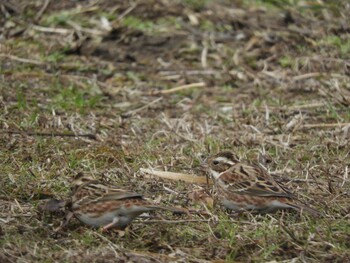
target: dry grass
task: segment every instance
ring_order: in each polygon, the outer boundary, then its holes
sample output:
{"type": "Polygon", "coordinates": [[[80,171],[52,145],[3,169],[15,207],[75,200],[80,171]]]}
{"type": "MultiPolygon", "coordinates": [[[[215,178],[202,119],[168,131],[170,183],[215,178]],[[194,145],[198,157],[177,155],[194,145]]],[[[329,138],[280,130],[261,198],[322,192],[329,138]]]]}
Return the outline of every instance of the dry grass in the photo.
{"type": "Polygon", "coordinates": [[[125,1],[22,1],[0,2],[0,73],[1,184],[0,195],[0,262],[75,262],[170,262],[243,261],[350,262],[349,147],[350,134],[349,39],[348,1],[314,1],[205,1],[197,0],[161,1],[145,0],[129,4],[125,1]],[[198,167],[203,157],[223,149],[233,149],[240,157],[260,161],[301,198],[324,213],[326,217],[317,219],[285,211],[270,215],[245,214],[232,217],[216,203],[211,207],[210,187],[145,176],[140,168],[199,175],[204,175],[198,167]],[[148,215],[135,222],[123,238],[113,233],[103,234],[73,219],[67,232],[54,235],[53,230],[63,218],[61,214],[42,214],[36,209],[42,200],[53,197],[62,198],[68,195],[71,177],[81,171],[126,187],[163,203],[207,211],[207,215],[148,215]],[[197,200],[200,196],[207,204],[206,208],[197,200]]]}

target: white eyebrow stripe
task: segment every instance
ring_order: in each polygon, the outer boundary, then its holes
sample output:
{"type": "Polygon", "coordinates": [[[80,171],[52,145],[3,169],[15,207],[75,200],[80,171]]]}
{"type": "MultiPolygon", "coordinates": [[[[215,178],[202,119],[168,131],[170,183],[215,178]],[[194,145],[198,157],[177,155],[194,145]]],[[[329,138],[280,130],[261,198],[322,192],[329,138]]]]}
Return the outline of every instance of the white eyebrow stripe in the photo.
{"type": "Polygon", "coordinates": [[[232,165],[236,164],[227,158],[225,157],[219,157],[215,159],[217,161],[227,163],[231,165],[232,165]]]}
{"type": "Polygon", "coordinates": [[[214,178],[216,180],[220,177],[222,173],[219,173],[214,170],[211,169],[210,172],[211,174],[214,178]]]}

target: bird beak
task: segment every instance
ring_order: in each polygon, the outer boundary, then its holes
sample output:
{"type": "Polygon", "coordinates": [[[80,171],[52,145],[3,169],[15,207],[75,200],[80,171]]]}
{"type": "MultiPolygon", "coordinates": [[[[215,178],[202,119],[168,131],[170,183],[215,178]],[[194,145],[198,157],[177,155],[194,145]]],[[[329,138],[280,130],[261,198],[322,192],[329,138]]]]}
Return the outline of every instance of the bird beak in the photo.
{"type": "Polygon", "coordinates": [[[201,162],[200,166],[202,169],[203,170],[207,171],[209,167],[209,165],[204,161],[202,162],[201,162]]]}
{"type": "Polygon", "coordinates": [[[203,172],[205,172],[206,175],[207,185],[209,185],[209,174],[208,176],[209,164],[208,166],[207,162],[203,161],[202,163],[201,161],[200,167],[203,172]]]}

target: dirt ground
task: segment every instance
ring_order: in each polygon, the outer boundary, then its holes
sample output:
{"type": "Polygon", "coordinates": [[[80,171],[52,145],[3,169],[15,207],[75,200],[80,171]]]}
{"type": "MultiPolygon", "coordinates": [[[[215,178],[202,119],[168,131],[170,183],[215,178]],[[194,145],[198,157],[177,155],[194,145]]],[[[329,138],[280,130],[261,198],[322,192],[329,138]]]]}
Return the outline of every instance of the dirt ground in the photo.
{"type": "Polygon", "coordinates": [[[4,0],[0,2],[0,148],[0,262],[301,262],[350,262],[350,206],[349,202],[350,126],[350,23],[349,19],[350,5],[349,1],[247,0],[186,0],[94,1],[4,0]],[[319,219],[293,211],[282,211],[272,214],[241,213],[233,214],[221,207],[211,185],[207,184],[200,164],[206,157],[223,149],[231,149],[241,158],[263,164],[277,180],[285,184],[298,197],[323,214],[319,219]],[[80,172],[139,193],[156,202],[203,212],[189,216],[160,212],[145,214],[135,221],[123,235],[115,232],[104,233],[73,219],[64,231],[54,232],[64,218],[63,212],[43,212],[38,207],[49,198],[65,199],[69,196],[71,179],[80,172]],[[179,173],[196,176],[196,183],[161,178],[153,171],[179,173]]]}

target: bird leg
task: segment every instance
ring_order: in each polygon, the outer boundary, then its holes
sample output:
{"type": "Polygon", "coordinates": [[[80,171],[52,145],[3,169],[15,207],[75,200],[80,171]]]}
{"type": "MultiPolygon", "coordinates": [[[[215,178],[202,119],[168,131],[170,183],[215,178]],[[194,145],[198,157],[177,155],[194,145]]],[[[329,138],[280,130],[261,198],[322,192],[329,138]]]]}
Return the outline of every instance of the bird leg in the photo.
{"type": "Polygon", "coordinates": [[[117,225],[119,221],[119,217],[115,217],[112,222],[106,225],[102,228],[102,232],[105,232],[111,228],[117,225]]]}

